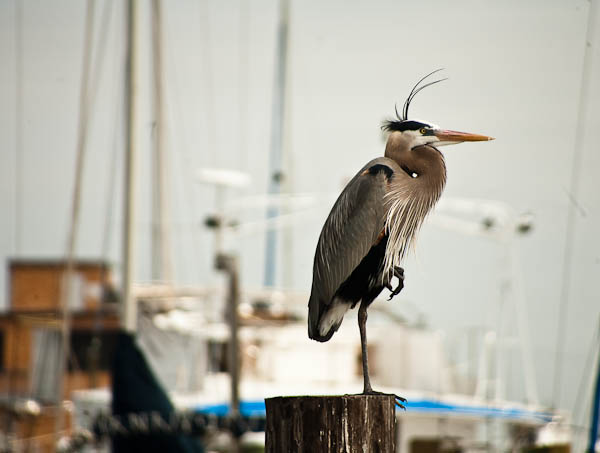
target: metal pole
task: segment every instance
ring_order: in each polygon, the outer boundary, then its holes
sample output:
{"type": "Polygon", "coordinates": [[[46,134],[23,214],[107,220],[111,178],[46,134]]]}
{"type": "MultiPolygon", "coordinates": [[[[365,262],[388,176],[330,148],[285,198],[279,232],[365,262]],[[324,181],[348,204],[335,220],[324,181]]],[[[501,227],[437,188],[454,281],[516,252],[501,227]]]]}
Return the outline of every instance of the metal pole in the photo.
{"type": "Polygon", "coordinates": [[[137,45],[137,0],[129,0],[127,8],[127,44],[126,85],[126,142],[124,216],[123,257],[122,275],[123,301],[121,321],[123,329],[131,333],[136,332],[137,314],[137,304],[132,292],[132,282],[135,275],[135,230],[136,212],[135,197],[136,175],[136,135],[135,131],[136,111],[136,99],[137,91],[136,83],[137,61],[136,55],[137,45]]]}
{"type": "MultiPolygon", "coordinates": [[[[229,292],[227,298],[227,321],[229,325],[230,333],[229,356],[229,365],[231,397],[231,403],[230,416],[234,421],[240,414],[239,390],[240,370],[238,328],[238,317],[237,310],[240,296],[238,266],[237,257],[226,254],[218,254],[216,258],[216,268],[229,273],[229,292]]],[[[233,434],[233,448],[234,452],[239,451],[239,440],[234,432],[233,434]]]]}

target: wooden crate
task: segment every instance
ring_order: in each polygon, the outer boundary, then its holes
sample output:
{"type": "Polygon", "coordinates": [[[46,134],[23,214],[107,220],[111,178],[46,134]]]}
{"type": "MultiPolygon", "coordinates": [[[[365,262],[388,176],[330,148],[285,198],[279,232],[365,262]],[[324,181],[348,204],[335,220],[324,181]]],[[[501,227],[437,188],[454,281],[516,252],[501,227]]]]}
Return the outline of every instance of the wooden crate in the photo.
{"type": "MultiPolygon", "coordinates": [[[[31,311],[55,310],[61,308],[61,290],[67,263],[61,260],[10,260],[9,265],[9,289],[10,309],[18,312],[31,311]]],[[[99,261],[78,261],[75,265],[75,276],[81,283],[82,299],[80,309],[97,309],[101,302],[102,286],[111,280],[107,264],[99,261]]]]}

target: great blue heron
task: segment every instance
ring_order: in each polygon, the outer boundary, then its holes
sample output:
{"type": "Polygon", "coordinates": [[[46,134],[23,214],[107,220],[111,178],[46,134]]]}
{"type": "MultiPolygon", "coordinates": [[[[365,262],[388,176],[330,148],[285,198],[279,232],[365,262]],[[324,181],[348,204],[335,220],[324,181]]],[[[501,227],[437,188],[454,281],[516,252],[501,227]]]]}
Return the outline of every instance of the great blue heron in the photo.
{"type": "MultiPolygon", "coordinates": [[[[424,77],[414,86],[404,104],[401,116],[396,109],[396,118],[385,122],[381,128],[389,132],[384,157],[379,157],[366,164],[346,186],[334,205],[322,229],[315,252],[312,288],[309,304],[308,335],[311,339],[322,342],[328,341],[341,325],[345,313],[360,302],[358,317],[361,342],[364,385],[363,394],[379,394],[371,388],[368,369],[366,326],[368,307],[385,287],[391,291],[390,299],[399,293],[404,285],[404,271],[399,265],[412,245],[425,218],[440,197],[446,182],[446,169],[443,155],[437,148],[438,146],[471,141],[487,141],[493,138],[481,135],[445,130],[427,122],[408,118],[408,109],[414,96],[423,89],[445,79],[422,84],[426,78],[440,70],[436,70],[424,77]],[[398,285],[394,290],[391,284],[393,276],[398,277],[398,285]]],[[[397,400],[405,400],[395,395],[397,400]]]]}

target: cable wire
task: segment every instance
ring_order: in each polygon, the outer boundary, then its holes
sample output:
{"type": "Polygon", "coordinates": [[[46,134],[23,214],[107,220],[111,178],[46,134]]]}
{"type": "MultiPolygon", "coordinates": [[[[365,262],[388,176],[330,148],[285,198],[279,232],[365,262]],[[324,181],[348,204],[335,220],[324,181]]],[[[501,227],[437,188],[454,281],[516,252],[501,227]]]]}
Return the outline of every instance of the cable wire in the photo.
{"type": "Polygon", "coordinates": [[[211,44],[210,11],[209,0],[202,0],[201,4],[204,9],[200,15],[200,29],[203,37],[201,47],[202,56],[204,61],[202,67],[204,71],[206,106],[205,112],[206,124],[206,134],[207,142],[206,155],[210,164],[214,165],[216,161],[214,157],[217,153],[217,144],[215,134],[215,106],[214,95],[215,87],[212,67],[211,44]]]}
{"type": "Polygon", "coordinates": [[[23,4],[22,0],[15,0],[15,66],[16,88],[15,121],[15,197],[14,201],[15,205],[14,224],[14,253],[19,254],[22,250],[22,233],[21,231],[23,211],[23,150],[23,128],[24,94],[23,90],[24,78],[24,56],[23,33],[23,4]]]}
{"type": "Polygon", "coordinates": [[[241,155],[238,161],[243,165],[240,171],[248,171],[250,161],[248,141],[248,126],[247,122],[248,100],[248,80],[249,76],[248,65],[249,19],[250,16],[249,11],[250,2],[246,0],[239,0],[238,59],[238,125],[237,129],[238,145],[238,150],[241,155]]]}
{"type": "MultiPolygon", "coordinates": [[[[61,302],[62,322],[61,326],[62,346],[62,364],[58,382],[62,384],[68,365],[71,320],[69,306],[71,286],[75,271],[75,256],[80,216],[82,178],[85,158],[89,109],[89,101],[88,88],[90,80],[91,55],[93,40],[94,16],[94,0],[88,0],[85,7],[86,15],[84,34],[84,43],[82,53],[82,67],[79,100],[79,110],[77,134],[77,142],[75,166],[75,179],[73,188],[71,213],[66,253],[66,270],[61,291],[61,302]]],[[[56,432],[62,431],[65,425],[64,409],[60,409],[56,421],[56,432]]],[[[59,385],[58,391],[59,403],[64,397],[64,385],[59,385]]]]}
{"type": "Polygon", "coordinates": [[[153,171],[154,178],[152,212],[153,216],[152,239],[152,276],[154,280],[160,280],[173,284],[172,261],[168,218],[169,216],[169,163],[166,144],[166,135],[167,131],[165,109],[165,97],[163,59],[163,43],[164,39],[163,30],[162,5],[160,0],[152,0],[152,34],[154,90],[156,135],[154,144],[153,171]]]}
{"type": "Polygon", "coordinates": [[[194,170],[197,166],[189,154],[192,148],[181,105],[181,95],[178,89],[179,85],[177,81],[170,83],[168,68],[172,68],[174,74],[179,73],[177,63],[173,57],[173,50],[170,44],[171,40],[169,34],[168,21],[165,17],[163,27],[165,50],[165,58],[168,62],[164,74],[166,87],[170,87],[171,103],[166,103],[167,111],[170,115],[170,124],[183,126],[182,132],[173,136],[180,137],[183,142],[183,146],[173,146],[173,169],[175,173],[185,177],[173,179],[175,183],[180,182],[175,188],[179,188],[184,196],[175,199],[184,199],[188,207],[183,211],[192,217],[191,223],[195,226],[192,231],[194,247],[183,247],[184,251],[188,253],[189,264],[188,268],[196,269],[201,265],[200,259],[203,255],[203,250],[197,229],[197,222],[194,217],[197,213],[197,207],[194,201],[194,195],[197,191],[198,186],[195,182],[194,170]]]}
{"type": "MultiPolygon", "coordinates": [[[[118,165],[117,167],[119,146],[118,144],[119,126],[123,120],[123,114],[122,107],[118,101],[122,93],[117,88],[117,81],[122,79],[123,75],[121,69],[115,70],[115,80],[113,80],[113,89],[116,94],[114,96],[115,104],[114,119],[112,135],[111,156],[108,162],[108,175],[107,192],[105,201],[104,220],[105,218],[101,243],[100,254],[102,260],[107,262],[109,258],[110,245],[112,238],[112,228],[114,217],[114,207],[116,196],[118,165]]],[[[119,52],[115,51],[116,60],[115,67],[122,68],[118,63],[121,56],[119,52]]],[[[118,48],[122,44],[115,40],[118,48]]]]}

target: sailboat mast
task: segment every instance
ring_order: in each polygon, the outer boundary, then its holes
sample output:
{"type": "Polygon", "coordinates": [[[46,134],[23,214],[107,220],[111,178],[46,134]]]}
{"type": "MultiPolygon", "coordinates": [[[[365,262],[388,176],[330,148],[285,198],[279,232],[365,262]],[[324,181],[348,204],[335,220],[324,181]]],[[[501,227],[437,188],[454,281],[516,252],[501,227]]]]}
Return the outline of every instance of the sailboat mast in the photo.
{"type": "Polygon", "coordinates": [[[126,125],[125,132],[126,136],[125,178],[123,246],[122,255],[122,312],[121,319],[122,327],[128,332],[136,332],[137,316],[137,306],[132,289],[132,285],[135,274],[135,242],[136,204],[135,200],[137,147],[136,125],[137,77],[137,0],[129,0],[127,4],[127,29],[126,33],[127,39],[126,84],[126,125]]]}
{"type": "MultiPolygon", "coordinates": [[[[275,64],[275,87],[273,95],[273,102],[271,136],[269,175],[269,195],[276,195],[281,192],[282,180],[285,176],[283,172],[283,144],[286,78],[288,43],[289,0],[280,0],[280,11],[277,41],[277,52],[275,64]]],[[[267,230],[266,242],[264,283],[267,287],[275,285],[275,276],[277,237],[277,230],[271,228],[267,230]]],[[[278,206],[270,206],[267,210],[267,220],[278,216],[278,206]]]]}

